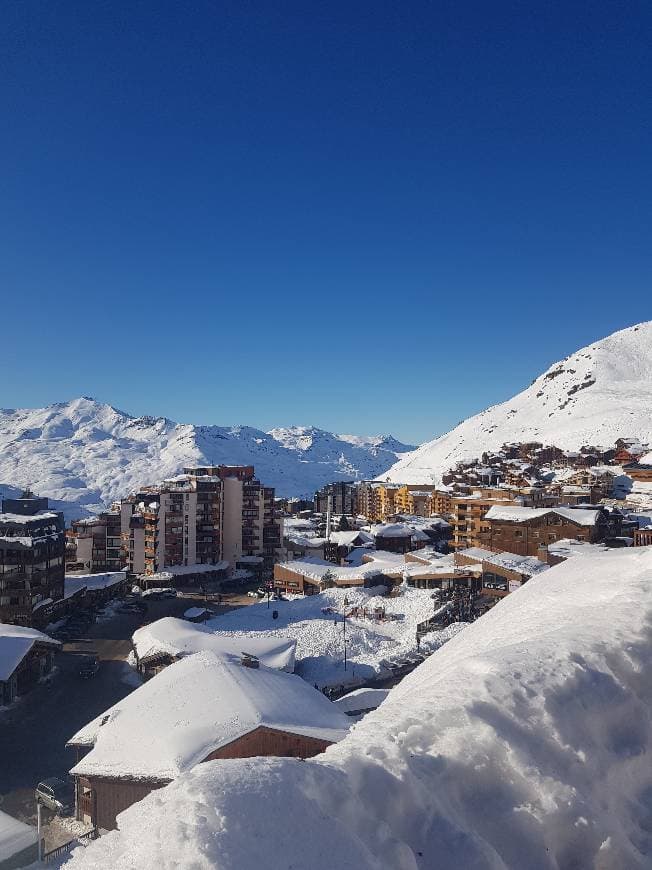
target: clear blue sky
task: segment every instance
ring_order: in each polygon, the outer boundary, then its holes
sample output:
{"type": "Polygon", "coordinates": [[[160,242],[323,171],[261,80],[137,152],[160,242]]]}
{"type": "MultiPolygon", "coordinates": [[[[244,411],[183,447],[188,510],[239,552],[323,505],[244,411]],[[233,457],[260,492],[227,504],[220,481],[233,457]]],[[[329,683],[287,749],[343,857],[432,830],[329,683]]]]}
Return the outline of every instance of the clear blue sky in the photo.
{"type": "Polygon", "coordinates": [[[469,414],[513,394],[557,358],[616,329],[652,317],[652,7],[649,3],[271,2],[45,2],[7,0],[0,21],[0,299],[2,380],[0,406],[23,408],[90,394],[133,413],[163,414],[182,421],[260,426],[303,424],[356,433],[389,432],[413,442],[432,437],[469,414]]]}

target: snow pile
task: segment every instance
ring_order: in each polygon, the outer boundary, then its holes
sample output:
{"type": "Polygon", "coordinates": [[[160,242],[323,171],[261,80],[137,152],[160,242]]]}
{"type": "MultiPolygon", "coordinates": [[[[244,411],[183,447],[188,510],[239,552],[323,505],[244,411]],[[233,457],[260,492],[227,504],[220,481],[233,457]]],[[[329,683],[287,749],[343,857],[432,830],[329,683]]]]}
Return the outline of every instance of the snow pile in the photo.
{"type": "Polygon", "coordinates": [[[109,405],[84,397],[38,409],[0,410],[0,484],[30,488],[58,502],[70,519],[106,509],[113,501],[145,485],[173,477],[187,466],[214,464],[253,464],[260,479],[267,485],[276,487],[278,496],[307,495],[311,497],[316,489],[336,479],[371,479],[389,468],[401,454],[414,448],[390,438],[351,440],[316,428],[276,429],[269,433],[246,426],[227,427],[180,424],[165,418],[133,417],[109,405]]]}
{"type": "MultiPolygon", "coordinates": [[[[416,653],[416,626],[433,615],[432,591],[413,588],[402,589],[400,596],[390,598],[378,593],[378,589],[341,589],[333,588],[316,595],[301,597],[291,601],[273,601],[270,608],[263,602],[227,612],[205,623],[207,628],[219,631],[219,638],[293,637],[297,642],[295,671],[307,681],[320,687],[341,684],[389,675],[388,660],[400,660],[416,653]],[[377,608],[384,608],[386,619],[382,621],[349,616],[346,621],[347,671],[344,670],[344,640],[342,614],[358,607],[365,608],[370,615],[377,608]]],[[[420,648],[423,653],[436,649],[463,628],[465,624],[455,624],[441,631],[431,633],[422,638],[420,648]]],[[[412,566],[423,570],[423,566],[412,566]]]]}
{"type": "Polygon", "coordinates": [[[449,432],[401,458],[382,478],[397,482],[440,482],[442,474],[453,467],[457,461],[469,461],[480,457],[484,451],[498,450],[504,443],[538,441],[575,451],[584,445],[612,447],[618,437],[632,437],[644,442],[652,442],[652,320],[617,332],[578,351],[562,361],[554,364],[525,390],[506,402],[494,406],[466,420],[449,432]]]}
{"type": "Polygon", "coordinates": [[[393,690],[381,706],[358,723],[342,742],[306,763],[285,759],[252,759],[203,765],[119,816],[120,829],[74,854],[69,870],[114,867],[164,870],[175,867],[284,870],[290,866],[326,870],[334,867],[361,870],[461,870],[560,870],[645,870],[652,856],[652,680],[652,548],[639,548],[570,560],[531,580],[437,652],[393,690]]]}

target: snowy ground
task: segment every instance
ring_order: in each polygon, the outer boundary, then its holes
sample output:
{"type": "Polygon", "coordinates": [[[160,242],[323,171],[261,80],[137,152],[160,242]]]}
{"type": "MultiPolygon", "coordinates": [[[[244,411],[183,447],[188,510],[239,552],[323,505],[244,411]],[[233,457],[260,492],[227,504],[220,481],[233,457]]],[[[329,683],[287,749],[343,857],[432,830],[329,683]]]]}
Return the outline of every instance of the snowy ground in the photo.
{"type": "Polygon", "coordinates": [[[378,709],[353,726],[347,737],[313,760],[258,758],[205,763],[121,814],[118,829],[73,856],[67,870],[115,867],[143,870],[191,867],[200,870],[286,870],[290,867],[324,870],[615,870],[648,870],[652,865],[652,564],[652,547],[605,552],[568,561],[531,580],[439,650],[396,687],[378,709]]]}
{"type": "MultiPolygon", "coordinates": [[[[259,633],[297,638],[296,672],[308,681],[319,686],[356,683],[390,672],[383,662],[399,659],[416,652],[416,625],[432,615],[434,609],[430,591],[407,588],[396,598],[388,598],[369,590],[333,589],[314,596],[298,597],[290,601],[272,601],[268,609],[266,602],[231,611],[205,623],[209,628],[237,636],[254,636],[259,633]],[[384,606],[388,619],[383,622],[368,619],[348,618],[346,625],[347,671],[344,670],[344,636],[341,613],[361,605],[369,610],[384,606]],[[330,607],[334,612],[323,612],[330,607]],[[272,618],[276,610],[278,619],[272,618]]],[[[464,624],[455,624],[444,630],[426,635],[421,642],[421,651],[435,650],[462,629],[464,624]]]]}

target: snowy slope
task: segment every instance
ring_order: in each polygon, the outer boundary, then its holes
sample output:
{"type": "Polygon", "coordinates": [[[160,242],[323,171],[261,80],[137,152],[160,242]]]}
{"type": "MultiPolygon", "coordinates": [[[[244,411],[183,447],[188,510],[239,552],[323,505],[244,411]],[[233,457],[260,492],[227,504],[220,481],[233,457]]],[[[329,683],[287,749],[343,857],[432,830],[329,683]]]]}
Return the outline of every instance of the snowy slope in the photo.
{"type": "Polygon", "coordinates": [[[32,410],[0,410],[0,488],[30,486],[38,493],[66,503],[68,516],[78,516],[89,510],[97,510],[136,488],[179,473],[185,464],[255,464],[256,472],[265,483],[276,487],[278,495],[312,495],[317,487],[333,480],[375,477],[395,462],[399,453],[413,449],[390,438],[360,438],[342,437],[319,429],[300,427],[274,430],[268,433],[249,427],[196,426],[176,423],[166,418],[133,417],[108,405],[86,398],[32,410]]]}
{"type": "Polygon", "coordinates": [[[642,870],[652,865],[652,682],[649,677],[652,660],[652,547],[574,558],[536,577],[442,647],[391,692],[381,706],[358,723],[344,740],[311,761],[261,758],[203,764],[120,815],[120,829],[73,853],[68,870],[115,867],[165,870],[178,867],[225,870],[308,868],[312,870],[462,870],[642,870]]]}
{"type": "Polygon", "coordinates": [[[564,360],[553,365],[529,387],[509,401],[494,406],[463,422],[449,433],[423,445],[400,460],[383,478],[401,482],[438,482],[442,474],[459,461],[467,461],[481,456],[483,451],[498,449],[504,442],[536,440],[566,449],[577,449],[583,445],[602,445],[610,447],[617,437],[635,436],[644,441],[652,442],[652,320],[623,330],[578,351],[564,360]]]}

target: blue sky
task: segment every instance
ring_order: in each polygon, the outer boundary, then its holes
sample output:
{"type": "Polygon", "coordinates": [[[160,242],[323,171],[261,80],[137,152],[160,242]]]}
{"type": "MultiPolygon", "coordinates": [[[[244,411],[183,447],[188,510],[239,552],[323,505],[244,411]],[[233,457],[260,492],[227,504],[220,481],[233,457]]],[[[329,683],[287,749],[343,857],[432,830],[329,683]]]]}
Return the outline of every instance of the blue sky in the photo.
{"type": "Polygon", "coordinates": [[[513,394],[556,359],[620,327],[652,317],[652,139],[652,7],[647,3],[393,3],[205,2],[28,2],[4,4],[0,33],[0,94],[4,129],[0,141],[0,256],[2,407],[34,406],[86,394],[136,413],[163,414],[182,421],[260,426],[311,424],[346,433],[390,432],[414,443],[435,436],[471,413],[513,394]]]}

